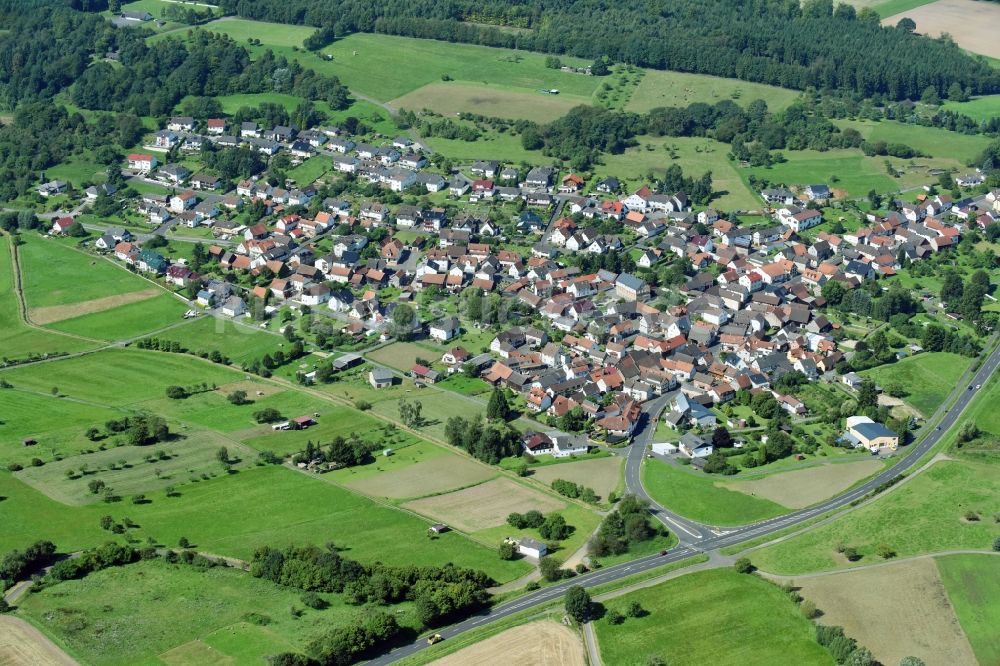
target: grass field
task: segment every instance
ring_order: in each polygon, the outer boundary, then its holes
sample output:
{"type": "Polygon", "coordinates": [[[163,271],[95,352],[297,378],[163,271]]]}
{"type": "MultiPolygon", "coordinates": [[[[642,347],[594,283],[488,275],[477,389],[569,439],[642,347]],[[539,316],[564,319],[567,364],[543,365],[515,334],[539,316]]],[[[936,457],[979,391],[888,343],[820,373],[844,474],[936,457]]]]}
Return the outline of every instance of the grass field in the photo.
{"type": "Polygon", "coordinates": [[[728,568],[694,573],[606,602],[608,608],[622,608],[630,601],[637,601],[649,614],[639,618],[628,618],[622,625],[611,625],[605,618],[595,623],[602,659],[607,664],[647,664],[651,656],[657,656],[674,666],[698,665],[769,666],[776,664],[833,665],[832,657],[814,640],[812,625],[780,589],[757,577],[740,574],[728,568]]]}
{"type": "Polygon", "coordinates": [[[212,317],[200,317],[158,335],[158,339],[176,341],[192,352],[210,351],[218,351],[238,364],[263,357],[267,353],[273,353],[281,348],[286,342],[283,337],[248,326],[239,324],[227,319],[212,317]]]}
{"type": "Polygon", "coordinates": [[[969,365],[971,360],[960,355],[943,352],[928,352],[905,358],[895,363],[878,367],[861,373],[883,387],[891,383],[901,385],[906,392],[904,400],[927,417],[932,414],[942,403],[969,365]]]}
{"type": "Polygon", "coordinates": [[[523,513],[533,509],[546,513],[564,508],[566,503],[505,478],[500,478],[468,488],[449,493],[406,503],[406,507],[468,532],[474,532],[503,525],[509,513],[514,512],[523,513]]]}
{"type": "Polygon", "coordinates": [[[59,351],[68,352],[78,351],[94,346],[94,343],[79,339],[28,327],[21,319],[18,312],[17,299],[13,291],[13,279],[9,240],[3,237],[0,241],[0,357],[19,359],[31,354],[45,354],[59,351]]]}
{"type": "Polygon", "coordinates": [[[623,458],[615,457],[608,457],[591,460],[586,460],[538,467],[533,469],[531,477],[549,485],[554,479],[562,479],[574,482],[593,489],[603,500],[607,500],[611,492],[616,489],[620,481],[623,458]]]}
{"type": "Polygon", "coordinates": [[[858,8],[867,7],[871,7],[883,17],[893,15],[934,1],[936,0],[849,0],[848,4],[852,5],[858,8]]]}
{"type": "Polygon", "coordinates": [[[746,81],[673,71],[647,70],[625,109],[634,112],[646,112],[653,108],[668,106],[686,106],[697,101],[712,104],[725,100],[732,100],[744,106],[757,99],[763,99],[772,111],[784,109],[799,95],[797,91],[746,81]]]}
{"type": "Polygon", "coordinates": [[[414,343],[404,342],[395,342],[367,354],[368,357],[377,362],[408,373],[418,357],[434,363],[439,360],[443,352],[437,352],[414,343]]]}
{"type": "Polygon", "coordinates": [[[391,101],[392,107],[419,112],[426,109],[445,116],[450,116],[460,112],[487,116],[530,120],[541,123],[549,122],[563,116],[575,106],[590,102],[589,98],[562,94],[549,96],[538,91],[528,92],[523,89],[510,89],[502,84],[447,82],[438,82],[429,84],[391,101]]]}
{"type": "Polygon", "coordinates": [[[583,644],[578,634],[571,629],[552,620],[542,620],[509,629],[433,662],[434,666],[464,666],[468,664],[476,664],[482,666],[504,666],[511,663],[532,664],[551,666],[584,666],[586,662],[583,644]]]}
{"type": "Polygon", "coordinates": [[[119,447],[71,457],[39,467],[28,467],[16,474],[17,478],[57,501],[71,505],[95,504],[103,498],[88,491],[88,483],[93,480],[101,480],[127,501],[132,496],[162,490],[169,486],[177,487],[226,474],[216,455],[221,447],[226,447],[235,473],[252,467],[256,458],[255,451],[208,431],[189,433],[182,439],[150,447],[119,447]],[[147,459],[161,452],[165,454],[165,459],[147,459]],[[69,470],[76,472],[73,478],[66,476],[69,470]],[[86,467],[86,474],[78,473],[86,467]]]}
{"type": "Polygon", "coordinates": [[[694,474],[658,460],[644,461],[642,472],[642,481],[649,495],[659,503],[686,517],[713,525],[725,526],[746,524],[787,513],[788,509],[772,501],[751,496],[716,484],[721,477],[694,474]]]}
{"type": "MultiPolygon", "coordinates": [[[[186,565],[171,565],[161,561],[148,561],[99,571],[81,580],[66,581],[24,598],[19,612],[67,646],[72,654],[87,664],[166,663],[172,665],[203,663],[258,663],[267,655],[288,650],[302,651],[306,643],[329,626],[347,622],[361,611],[333,595],[321,595],[331,605],[323,610],[306,609],[298,619],[288,611],[293,607],[303,608],[298,591],[271,583],[234,569],[218,568],[202,571],[186,565]],[[244,619],[253,612],[270,618],[266,626],[253,625],[244,619]]],[[[414,622],[407,606],[401,607],[407,611],[399,618],[403,625],[414,622]]]]}
{"type": "Polygon", "coordinates": [[[32,322],[37,325],[46,325],[86,315],[105,311],[129,304],[151,299],[164,293],[161,289],[154,287],[144,290],[108,296],[69,305],[58,305],[32,309],[30,314],[32,322]]]}
{"type": "Polygon", "coordinates": [[[967,115],[981,122],[1000,115],[1000,95],[978,97],[974,98],[967,102],[959,102],[945,101],[944,108],[967,115]]]}
{"type": "Polygon", "coordinates": [[[287,172],[287,177],[293,180],[300,186],[305,186],[313,183],[332,168],[332,158],[324,155],[317,155],[306,160],[302,163],[287,172]]]}
{"type": "Polygon", "coordinates": [[[29,308],[73,304],[113,295],[149,289],[152,285],[138,277],[100,258],[77,251],[57,242],[29,234],[22,237],[27,241],[19,248],[25,296],[29,308]]]}
{"type": "Polygon", "coordinates": [[[806,469],[772,474],[759,479],[738,481],[724,484],[727,488],[772,501],[783,506],[795,509],[806,507],[839,494],[859,481],[883,469],[882,462],[872,459],[839,464],[827,464],[806,469]]]}
{"type": "Polygon", "coordinates": [[[775,573],[792,574],[842,568],[851,564],[834,549],[839,544],[855,547],[862,556],[861,564],[879,561],[874,551],[881,544],[886,544],[900,556],[939,552],[950,549],[988,549],[996,535],[992,517],[1000,508],[997,503],[1000,492],[1000,475],[994,465],[960,461],[940,461],[918,476],[898,487],[876,502],[793,538],[755,552],[751,559],[762,569],[775,573]],[[979,512],[983,520],[972,522],[963,519],[967,511],[979,512]]]}
{"type": "Polygon", "coordinates": [[[106,178],[106,166],[93,161],[85,156],[78,156],[46,169],[45,174],[48,179],[58,179],[66,181],[79,188],[85,183],[103,182],[106,178]]]}
{"type": "Polygon", "coordinates": [[[144,542],[149,535],[164,544],[176,544],[183,535],[203,551],[247,559],[257,546],[336,542],[350,557],[366,563],[379,560],[389,564],[440,565],[450,561],[459,566],[478,567],[502,583],[529,571],[527,563],[500,561],[493,546],[488,548],[453,532],[432,540],[426,535],[430,521],[379,504],[333,484],[284,467],[269,466],[190,484],[179,489],[180,496],[168,498],[161,492],[149,493],[149,504],[135,505],[128,502],[71,507],[55,502],[5,472],[0,474],[0,495],[8,498],[3,501],[5,529],[0,534],[0,551],[21,548],[40,538],[50,539],[67,552],[105,542],[109,536],[99,528],[99,517],[107,513],[119,520],[126,515],[140,526],[132,534],[144,542]]]}
{"type": "Polygon", "coordinates": [[[952,555],[936,559],[940,576],[959,621],[980,664],[1000,664],[1000,636],[996,629],[1000,624],[1000,606],[997,601],[1000,597],[1000,557],[981,555],[952,555]]]}
{"type": "Polygon", "coordinates": [[[966,135],[939,128],[922,126],[890,121],[877,122],[871,121],[836,121],[837,125],[843,128],[852,127],[856,129],[869,141],[884,141],[888,143],[900,143],[905,144],[927,155],[940,158],[948,158],[966,162],[978,158],[989,144],[989,138],[983,135],[966,135]]]}
{"type": "Polygon", "coordinates": [[[53,329],[76,335],[113,341],[135,338],[155,331],[180,320],[187,307],[184,303],[174,296],[162,291],[158,296],[118,306],[110,309],[61,320],[48,326],[53,329]]]}
{"type": "Polygon", "coordinates": [[[926,664],[974,664],[972,651],[946,594],[933,558],[923,558],[872,568],[821,576],[797,578],[794,583],[803,597],[813,602],[823,614],[817,622],[825,625],[842,626],[848,635],[870,650],[882,664],[898,664],[903,657],[911,655],[923,659],[926,664]]]}

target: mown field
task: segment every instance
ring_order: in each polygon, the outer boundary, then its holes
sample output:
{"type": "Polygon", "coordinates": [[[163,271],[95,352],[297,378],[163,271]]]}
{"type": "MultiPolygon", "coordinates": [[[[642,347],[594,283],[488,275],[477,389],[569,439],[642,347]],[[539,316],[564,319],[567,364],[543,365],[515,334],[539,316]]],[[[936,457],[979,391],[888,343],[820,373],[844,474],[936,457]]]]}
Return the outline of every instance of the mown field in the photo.
{"type": "Polygon", "coordinates": [[[978,97],[974,98],[967,102],[961,102],[945,101],[944,108],[958,112],[969,116],[979,121],[984,121],[1000,115],[1000,95],[978,97]]]}
{"type": "Polygon", "coordinates": [[[672,465],[658,460],[644,461],[642,472],[642,481],[649,495],[657,502],[686,517],[713,525],[721,526],[742,525],[787,513],[789,509],[769,500],[751,496],[724,487],[717,477],[678,469],[672,465]]]}
{"type": "MultiPolygon", "coordinates": [[[[57,639],[74,657],[87,664],[166,663],[171,665],[217,663],[260,663],[265,657],[283,651],[302,651],[307,643],[330,626],[350,622],[362,609],[348,605],[337,595],[321,594],[330,606],[321,610],[308,609],[300,602],[300,593],[230,568],[215,568],[202,571],[187,565],[172,565],[162,561],[148,561],[99,571],[81,580],[65,581],[22,600],[19,613],[57,639]],[[266,624],[252,624],[253,613],[266,618],[266,624]],[[294,607],[302,610],[301,616],[294,618],[290,611],[294,607]]],[[[414,621],[408,605],[402,605],[401,624],[413,626],[414,621]]]]}
{"type": "Polygon", "coordinates": [[[281,336],[226,319],[214,317],[200,317],[157,335],[159,339],[177,342],[192,352],[204,352],[218,351],[238,364],[247,361],[261,358],[264,354],[273,353],[287,343],[281,336]]]}
{"type": "Polygon", "coordinates": [[[984,555],[954,555],[936,558],[938,569],[954,610],[980,664],[991,664],[1000,663],[1000,634],[995,630],[1000,624],[1000,606],[997,602],[1000,597],[1000,557],[984,555]]]}
{"type": "Polygon", "coordinates": [[[747,81],[672,71],[646,70],[645,74],[626,106],[626,110],[641,113],[657,107],[676,106],[686,106],[697,101],[711,104],[730,99],[744,107],[756,99],[764,99],[771,111],[780,110],[788,106],[799,95],[797,91],[747,81]]]}
{"type": "Polygon", "coordinates": [[[538,91],[527,92],[523,89],[508,89],[505,84],[465,83],[455,81],[431,83],[391,101],[392,107],[419,112],[426,109],[447,117],[460,112],[487,116],[530,120],[541,123],[549,122],[563,116],[575,106],[590,102],[589,98],[563,94],[555,95],[544,94],[538,91]]]}
{"type": "Polygon", "coordinates": [[[171,294],[163,292],[155,297],[122,305],[101,311],[61,320],[48,326],[52,329],[72,334],[111,341],[136,338],[153,332],[180,321],[183,314],[188,308],[186,304],[171,294]]]}
{"type": "Polygon", "coordinates": [[[860,481],[882,470],[884,465],[878,460],[869,459],[852,462],[826,464],[810,468],[772,474],[756,479],[730,482],[725,484],[728,488],[778,503],[783,506],[795,509],[804,508],[841,493],[860,481]]]}
{"type": "Polygon", "coordinates": [[[942,403],[970,364],[970,359],[959,355],[943,352],[929,352],[905,358],[895,363],[878,367],[862,372],[863,376],[870,378],[884,388],[893,384],[901,386],[906,393],[903,399],[912,406],[926,416],[931,415],[942,403]]]}
{"type": "Polygon", "coordinates": [[[966,135],[942,129],[889,121],[876,122],[872,121],[837,121],[837,125],[843,128],[850,127],[857,129],[868,141],[884,141],[888,143],[902,143],[933,157],[954,159],[964,163],[976,159],[989,144],[989,138],[983,135],[966,135]]]}
{"type": "Polygon", "coordinates": [[[637,601],[648,614],[643,617],[626,619],[622,625],[612,625],[605,618],[595,623],[602,659],[607,664],[646,664],[654,656],[677,666],[710,664],[747,666],[781,664],[833,665],[832,657],[813,639],[813,626],[779,588],[757,577],[738,573],[728,568],[694,573],[606,602],[608,608],[623,609],[630,601],[637,601]]]}

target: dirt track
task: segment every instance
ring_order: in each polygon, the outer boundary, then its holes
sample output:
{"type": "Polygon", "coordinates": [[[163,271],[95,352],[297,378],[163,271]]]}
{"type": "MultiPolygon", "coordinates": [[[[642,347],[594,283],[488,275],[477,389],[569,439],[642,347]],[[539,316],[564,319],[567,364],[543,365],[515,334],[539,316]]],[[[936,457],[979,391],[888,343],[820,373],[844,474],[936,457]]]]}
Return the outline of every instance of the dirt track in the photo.
{"type": "Polygon", "coordinates": [[[480,666],[507,666],[514,663],[523,666],[582,666],[586,663],[582,641],[572,630],[551,620],[543,620],[510,629],[433,662],[431,666],[464,666],[471,663],[480,666]]]}
{"type": "Polygon", "coordinates": [[[77,666],[78,662],[71,658],[50,640],[30,624],[19,618],[8,615],[0,615],[0,666],[77,666]]]}

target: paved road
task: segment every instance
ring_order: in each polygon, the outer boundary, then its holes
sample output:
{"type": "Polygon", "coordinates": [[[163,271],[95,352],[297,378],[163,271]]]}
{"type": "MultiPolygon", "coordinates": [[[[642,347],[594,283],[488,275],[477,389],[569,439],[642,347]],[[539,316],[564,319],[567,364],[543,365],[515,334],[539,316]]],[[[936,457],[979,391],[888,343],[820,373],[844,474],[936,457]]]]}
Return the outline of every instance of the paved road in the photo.
{"type": "MultiPolygon", "coordinates": [[[[612,582],[702,553],[752,540],[800,524],[826,512],[846,506],[868,494],[881,484],[910,469],[954,426],[976,393],[964,387],[985,384],[1000,362],[1000,346],[991,354],[968,382],[955,388],[959,395],[954,405],[947,409],[939,425],[918,443],[911,446],[906,455],[894,465],[867,482],[821,504],[776,518],[728,530],[716,530],[676,515],[657,505],[652,505],[651,511],[669,526],[671,521],[677,521],[699,536],[678,531],[682,543],[665,555],[651,555],[572,578],[487,609],[461,622],[437,631],[446,639],[497,621],[524,610],[554,601],[562,597],[569,586],[578,585],[588,588],[612,582]]],[[[414,654],[427,647],[425,640],[417,640],[369,662],[376,665],[389,664],[414,654]]],[[[638,436],[628,459],[635,474],[639,472],[633,458],[640,463],[646,442],[650,440],[655,429],[651,419],[647,419],[638,436]]],[[[647,404],[648,413],[667,404],[665,396],[647,404]]],[[[626,480],[631,491],[641,492],[641,484],[632,485],[638,476],[626,480]]]]}

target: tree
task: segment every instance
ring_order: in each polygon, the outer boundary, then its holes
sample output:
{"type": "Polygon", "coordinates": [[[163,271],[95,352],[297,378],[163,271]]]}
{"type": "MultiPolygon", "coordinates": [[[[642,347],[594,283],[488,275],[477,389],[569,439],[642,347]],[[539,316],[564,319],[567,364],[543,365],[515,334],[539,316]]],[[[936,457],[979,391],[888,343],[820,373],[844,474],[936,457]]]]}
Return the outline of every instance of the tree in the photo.
{"type": "Polygon", "coordinates": [[[734,562],[734,568],[738,573],[747,574],[756,570],[749,558],[741,557],[734,562]]]}
{"type": "Polygon", "coordinates": [[[625,613],[628,617],[637,618],[645,616],[647,613],[638,601],[632,599],[626,607],[625,613]]]}
{"type": "Polygon", "coordinates": [[[926,666],[925,662],[921,659],[917,657],[913,656],[907,656],[901,659],[899,666],[926,666]]]}
{"type": "Polygon", "coordinates": [[[563,571],[561,568],[561,563],[557,560],[551,557],[544,557],[539,564],[539,570],[542,576],[546,581],[553,582],[559,580],[563,577],[563,571]]]}
{"type": "Polygon", "coordinates": [[[242,390],[238,390],[232,392],[227,395],[227,399],[231,404],[236,405],[243,405],[248,404],[247,396],[247,392],[242,390]]]}
{"type": "Polygon", "coordinates": [[[178,542],[178,546],[181,548],[185,548],[185,549],[190,547],[190,543],[188,539],[183,536],[179,538],[178,542]]]}
{"type": "Polygon", "coordinates": [[[907,33],[911,33],[915,31],[917,27],[915,21],[908,17],[903,17],[896,23],[896,28],[907,33]]]}
{"type": "Polygon", "coordinates": [[[495,421],[505,421],[510,410],[506,396],[503,390],[497,385],[492,392],[487,407],[486,415],[488,420],[495,421]]]}
{"type": "Polygon", "coordinates": [[[950,271],[945,274],[942,284],[940,295],[942,300],[950,307],[957,305],[962,298],[964,291],[964,286],[961,278],[955,271],[950,271]]]}
{"type": "Polygon", "coordinates": [[[183,387],[174,385],[171,385],[166,388],[165,392],[167,397],[171,399],[178,400],[187,398],[189,395],[188,391],[183,387]]]}
{"type": "Polygon", "coordinates": [[[226,465],[230,464],[230,455],[226,446],[218,448],[216,456],[218,461],[226,465]]]}
{"type": "Polygon", "coordinates": [[[254,412],[253,417],[257,423],[275,423],[284,420],[283,416],[276,408],[268,407],[254,412]]]}
{"type": "Polygon", "coordinates": [[[868,409],[877,407],[877,400],[878,394],[876,385],[872,380],[866,379],[860,385],[858,389],[858,394],[857,403],[859,411],[864,411],[868,409]]]}
{"type": "Polygon", "coordinates": [[[591,598],[588,592],[582,586],[574,585],[569,588],[565,595],[564,602],[566,613],[576,621],[581,623],[585,622],[589,619],[591,607],[591,598]]]}
{"type": "Polygon", "coordinates": [[[723,426],[719,426],[713,431],[712,440],[713,447],[717,449],[722,448],[730,448],[733,444],[733,439],[728,429],[723,426]]]}
{"type": "Polygon", "coordinates": [[[921,98],[921,102],[925,104],[937,106],[941,104],[941,101],[936,87],[932,86],[928,86],[922,93],[921,98]]]}
{"type": "Polygon", "coordinates": [[[391,318],[391,331],[393,336],[400,340],[409,340],[412,336],[414,327],[417,320],[416,314],[411,306],[404,304],[397,304],[392,313],[391,318]]]}
{"type": "Polygon", "coordinates": [[[516,552],[515,546],[511,542],[505,541],[498,546],[498,553],[501,560],[510,560],[514,559],[516,552]]]}
{"type": "Polygon", "coordinates": [[[605,619],[612,625],[620,625],[625,621],[625,617],[622,613],[615,609],[609,609],[605,615],[605,619]]]}

